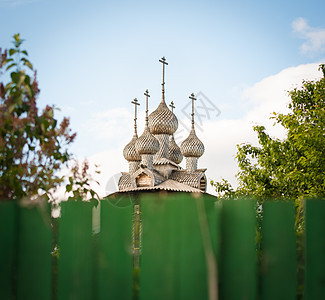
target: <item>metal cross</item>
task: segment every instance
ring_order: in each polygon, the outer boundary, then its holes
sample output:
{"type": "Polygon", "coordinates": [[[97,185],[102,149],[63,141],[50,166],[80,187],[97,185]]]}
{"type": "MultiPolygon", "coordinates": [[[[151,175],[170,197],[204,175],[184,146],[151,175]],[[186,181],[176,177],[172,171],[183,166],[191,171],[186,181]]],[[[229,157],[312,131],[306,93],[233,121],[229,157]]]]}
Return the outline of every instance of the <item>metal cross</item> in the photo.
{"type": "Polygon", "coordinates": [[[146,97],[146,120],[145,118],[146,122],[146,127],[148,124],[148,98],[150,97],[148,89],[147,89],[144,94],[146,97]]]}
{"type": "Polygon", "coordinates": [[[173,100],[169,106],[171,107],[171,108],[172,113],[174,108],[175,108],[173,100]]]}
{"type": "Polygon", "coordinates": [[[193,92],[189,97],[192,101],[192,115],[191,113],[192,119],[192,123],[194,126],[194,100],[198,100],[193,96],[195,96],[193,92]]]}
{"type": "Polygon", "coordinates": [[[135,121],[137,118],[137,106],[141,105],[140,104],[140,102],[139,104],[137,98],[134,98],[134,99],[131,103],[135,105],[135,121]]]}
{"type": "Polygon", "coordinates": [[[166,61],[165,57],[163,57],[158,61],[161,62],[163,65],[162,82],[162,92],[163,99],[164,101],[165,88],[164,90],[165,80],[165,65],[169,65],[168,64],[166,61]]]}
{"type": "Polygon", "coordinates": [[[135,132],[136,134],[137,123],[136,125],[137,115],[137,106],[141,105],[139,104],[137,98],[133,98],[135,99],[130,103],[134,104],[135,108],[135,112],[134,125],[135,132]]]}

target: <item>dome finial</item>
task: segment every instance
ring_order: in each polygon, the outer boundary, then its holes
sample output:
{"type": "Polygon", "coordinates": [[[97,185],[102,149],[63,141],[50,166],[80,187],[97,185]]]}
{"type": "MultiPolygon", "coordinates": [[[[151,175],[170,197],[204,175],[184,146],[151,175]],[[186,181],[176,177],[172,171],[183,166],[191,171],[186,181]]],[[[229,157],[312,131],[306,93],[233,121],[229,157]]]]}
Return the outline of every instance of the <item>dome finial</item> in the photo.
{"type": "Polygon", "coordinates": [[[135,99],[130,103],[134,104],[135,108],[135,112],[134,123],[134,134],[137,135],[137,121],[136,123],[137,119],[137,106],[141,105],[138,102],[137,98],[133,98],[135,99]]]}
{"type": "MultiPolygon", "coordinates": [[[[192,93],[189,97],[192,101],[192,115],[191,113],[192,119],[192,127],[191,131],[189,135],[182,143],[180,148],[182,153],[184,157],[195,157],[197,158],[202,156],[204,152],[204,146],[202,142],[200,141],[196,135],[195,131],[194,122],[194,102],[196,99],[194,93],[192,93]]],[[[196,169],[196,167],[192,167],[194,168],[189,168],[192,170],[196,169]]],[[[191,165],[192,163],[188,164],[191,165]]]]}
{"type": "Polygon", "coordinates": [[[175,108],[173,100],[169,106],[171,107],[171,108],[172,113],[174,108],[175,108]]]}
{"type": "Polygon", "coordinates": [[[146,111],[145,126],[147,127],[149,126],[148,119],[148,98],[150,97],[148,89],[147,89],[144,94],[146,97],[146,111]]]}
{"type": "Polygon", "coordinates": [[[135,105],[135,109],[134,126],[134,133],[133,137],[129,143],[125,146],[123,150],[123,154],[126,160],[130,162],[129,171],[131,173],[133,173],[137,168],[139,161],[141,161],[141,157],[137,151],[135,147],[136,142],[138,138],[137,131],[137,108],[140,104],[138,102],[137,98],[130,102],[135,105]]]}
{"type": "Polygon", "coordinates": [[[145,120],[146,120],[143,134],[138,138],[135,144],[135,148],[136,150],[142,157],[143,164],[145,164],[148,168],[152,170],[152,162],[153,156],[159,149],[159,142],[150,132],[149,126],[148,123],[148,98],[150,97],[149,92],[147,89],[144,94],[146,97],[146,115],[145,120]]]}
{"type": "Polygon", "coordinates": [[[195,98],[195,96],[193,92],[189,97],[191,99],[192,103],[192,111],[191,115],[192,119],[192,128],[194,131],[194,110],[195,112],[194,107],[194,100],[198,100],[195,98]]]}
{"type": "Polygon", "coordinates": [[[161,62],[163,66],[162,75],[162,98],[161,102],[164,102],[165,100],[165,65],[169,65],[168,64],[166,61],[165,57],[163,57],[158,61],[161,62]]]}

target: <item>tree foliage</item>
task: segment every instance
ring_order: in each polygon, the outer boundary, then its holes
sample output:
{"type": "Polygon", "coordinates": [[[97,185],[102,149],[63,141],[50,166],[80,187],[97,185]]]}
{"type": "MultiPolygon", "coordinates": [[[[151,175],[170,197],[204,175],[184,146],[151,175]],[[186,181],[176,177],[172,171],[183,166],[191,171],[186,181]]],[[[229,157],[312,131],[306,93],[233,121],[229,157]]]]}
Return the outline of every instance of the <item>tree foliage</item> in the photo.
{"type": "MultiPolygon", "coordinates": [[[[98,204],[99,196],[91,187],[91,184],[94,180],[89,172],[89,164],[87,160],[85,160],[80,164],[76,159],[70,169],[70,174],[68,177],[69,182],[66,186],[66,192],[70,195],[68,199],[70,201],[82,201],[86,199],[94,200],[94,204],[96,205],[98,204]]],[[[100,173],[96,164],[95,166],[95,173],[100,173]]],[[[99,184],[98,182],[95,183],[99,184]]]]}
{"type": "Polygon", "coordinates": [[[255,126],[254,131],[258,134],[259,147],[248,144],[237,145],[237,153],[236,158],[240,172],[236,174],[239,184],[238,188],[234,189],[228,181],[224,179],[220,181],[211,181],[220,198],[236,198],[246,196],[255,197],[257,201],[257,234],[256,239],[258,252],[261,253],[261,227],[263,216],[263,201],[270,199],[282,199],[295,201],[296,207],[296,223],[298,266],[298,279],[299,287],[297,299],[303,299],[304,257],[303,248],[304,242],[303,238],[304,228],[304,199],[315,197],[325,197],[325,65],[319,65],[323,75],[319,81],[302,81],[302,88],[296,88],[289,92],[291,99],[289,106],[290,112],[286,114],[273,113],[273,119],[285,128],[287,134],[283,140],[272,138],[266,131],[264,126],[255,126]]]}
{"type": "MultiPolygon", "coordinates": [[[[71,131],[68,118],[64,118],[60,123],[54,116],[55,107],[48,105],[40,112],[37,106],[37,100],[40,92],[36,74],[31,63],[28,59],[28,51],[20,49],[23,41],[17,33],[13,41],[14,47],[8,50],[0,51],[0,73],[8,82],[0,81],[0,199],[21,199],[25,197],[29,198],[38,195],[48,195],[65,180],[58,172],[63,168],[72,157],[68,147],[74,141],[76,134],[71,131]]],[[[73,183],[76,178],[72,178],[73,183]]]]}
{"type": "Polygon", "coordinates": [[[255,126],[254,131],[258,134],[259,146],[248,144],[237,145],[238,151],[236,157],[239,167],[239,171],[236,176],[239,182],[238,189],[234,190],[226,179],[219,182],[211,182],[220,197],[256,196],[261,199],[275,198],[280,199],[293,199],[297,201],[298,206],[303,198],[325,196],[325,65],[319,65],[324,77],[317,81],[303,81],[301,88],[296,88],[288,93],[292,99],[289,105],[290,113],[286,114],[273,113],[274,120],[286,129],[287,134],[285,139],[282,140],[270,137],[263,126],[255,126]]]}

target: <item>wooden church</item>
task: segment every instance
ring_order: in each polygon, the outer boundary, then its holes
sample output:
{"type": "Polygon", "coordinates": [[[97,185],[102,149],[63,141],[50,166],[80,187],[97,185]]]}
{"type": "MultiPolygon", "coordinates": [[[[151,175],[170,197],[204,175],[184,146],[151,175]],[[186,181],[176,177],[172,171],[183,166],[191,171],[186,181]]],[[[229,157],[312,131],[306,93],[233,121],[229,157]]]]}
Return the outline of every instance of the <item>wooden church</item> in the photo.
{"type": "Polygon", "coordinates": [[[137,107],[139,104],[137,99],[131,102],[135,105],[134,134],[131,140],[125,147],[123,151],[124,158],[129,162],[129,172],[122,172],[118,185],[119,193],[143,191],[157,191],[182,192],[196,192],[201,193],[206,191],[207,181],[205,173],[206,169],[198,169],[198,159],[204,154],[204,145],[197,136],[195,131],[194,112],[194,101],[196,100],[193,93],[189,97],[192,102],[192,121],[191,130],[188,137],[182,142],[180,147],[175,143],[174,134],[178,127],[178,121],[173,111],[174,105],[172,101],[170,110],[166,104],[165,95],[165,65],[168,65],[164,57],[159,60],[162,64],[162,96],[161,101],[157,108],[148,117],[148,100],[150,96],[148,90],[144,93],[146,100],[146,112],[144,133],[138,138],[137,129],[137,107]],[[186,170],[179,165],[182,161],[184,156],[186,160],[186,170]]]}

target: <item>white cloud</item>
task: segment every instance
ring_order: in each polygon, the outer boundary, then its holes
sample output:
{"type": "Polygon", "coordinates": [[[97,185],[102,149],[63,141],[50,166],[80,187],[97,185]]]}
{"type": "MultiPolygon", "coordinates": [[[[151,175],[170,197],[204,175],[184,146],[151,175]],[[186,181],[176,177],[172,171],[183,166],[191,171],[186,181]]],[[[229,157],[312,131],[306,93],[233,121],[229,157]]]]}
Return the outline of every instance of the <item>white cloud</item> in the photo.
{"type": "Polygon", "coordinates": [[[94,179],[100,183],[100,186],[93,184],[92,187],[98,192],[100,196],[105,196],[118,190],[117,183],[117,178],[120,174],[120,172],[128,172],[128,165],[127,161],[123,158],[123,149],[124,145],[119,145],[114,149],[109,150],[99,153],[95,154],[88,158],[90,165],[99,165],[100,174],[93,174],[94,179]]]}
{"type": "Polygon", "coordinates": [[[277,74],[264,79],[250,87],[243,90],[242,95],[242,100],[253,105],[252,109],[242,118],[235,120],[224,120],[206,123],[204,129],[201,140],[205,143],[206,151],[200,162],[200,166],[208,166],[207,172],[211,179],[220,180],[221,177],[228,179],[236,185],[235,173],[237,172],[237,166],[235,160],[237,149],[236,145],[243,143],[251,143],[257,145],[257,137],[252,127],[257,124],[265,126],[268,133],[272,136],[278,138],[282,138],[286,135],[283,129],[280,125],[273,126],[275,120],[270,120],[271,112],[287,113],[290,100],[287,91],[291,90],[296,87],[300,87],[303,80],[314,80],[320,78],[321,74],[318,70],[318,63],[313,63],[285,69],[277,74]]]}
{"type": "MultiPolygon", "coordinates": [[[[203,156],[199,159],[199,168],[208,168],[207,173],[208,179],[220,180],[222,178],[227,179],[236,186],[236,182],[235,175],[237,171],[237,165],[235,159],[237,149],[236,145],[242,143],[251,143],[257,145],[257,137],[252,128],[254,124],[260,124],[265,126],[268,133],[277,138],[281,138],[285,135],[281,126],[273,126],[274,121],[269,119],[273,111],[285,113],[288,112],[288,104],[290,100],[287,91],[292,90],[293,88],[301,86],[302,80],[314,80],[320,78],[321,74],[318,70],[318,63],[313,63],[285,69],[277,74],[268,77],[253,85],[242,90],[241,97],[242,101],[253,108],[239,119],[207,121],[203,124],[203,131],[197,130],[197,135],[204,142],[206,151],[203,156]]],[[[89,158],[90,163],[96,163],[101,165],[102,173],[96,178],[101,182],[100,194],[103,195],[107,194],[107,182],[119,172],[128,170],[128,166],[122,154],[124,143],[127,138],[131,138],[130,126],[126,126],[119,134],[125,141],[116,144],[114,148],[104,152],[95,154],[89,158]]],[[[100,116],[115,119],[120,115],[126,123],[126,118],[130,118],[132,123],[132,117],[130,113],[113,114],[105,112],[100,116]]],[[[178,144],[187,137],[188,133],[187,129],[180,127],[177,140],[178,144]]],[[[188,120],[184,118],[183,123],[188,125],[188,120]]],[[[207,190],[213,194],[212,187],[207,190]]],[[[116,132],[120,130],[118,125],[116,132]]],[[[184,168],[185,162],[181,163],[184,168]]],[[[109,126],[114,126],[111,122],[109,126]]],[[[142,116],[138,118],[142,120],[142,116]]],[[[139,130],[140,134],[143,130],[139,130]]]]}
{"type": "Polygon", "coordinates": [[[102,112],[98,112],[91,117],[85,124],[85,127],[88,132],[93,135],[94,138],[101,139],[114,139],[122,137],[127,137],[130,133],[130,129],[133,125],[133,116],[130,111],[126,109],[121,107],[107,110],[102,112]]]}
{"type": "Polygon", "coordinates": [[[323,53],[325,52],[325,28],[318,28],[309,26],[307,22],[304,18],[299,18],[295,20],[294,20],[292,24],[292,27],[295,33],[297,33],[301,38],[305,40],[301,47],[301,51],[305,54],[314,55],[312,54],[323,53]]]}
{"type": "Polygon", "coordinates": [[[242,94],[244,99],[253,104],[253,108],[249,111],[245,117],[245,120],[249,120],[252,122],[265,125],[268,129],[270,133],[280,138],[283,136],[283,131],[279,130],[281,128],[272,126],[274,124],[274,120],[269,120],[273,112],[278,112],[285,113],[289,112],[288,106],[290,99],[288,95],[288,91],[301,87],[302,81],[305,80],[312,80],[320,78],[321,74],[318,70],[318,63],[312,63],[289,68],[283,70],[277,74],[268,77],[255,84],[252,86],[245,89],[242,94]]]}

